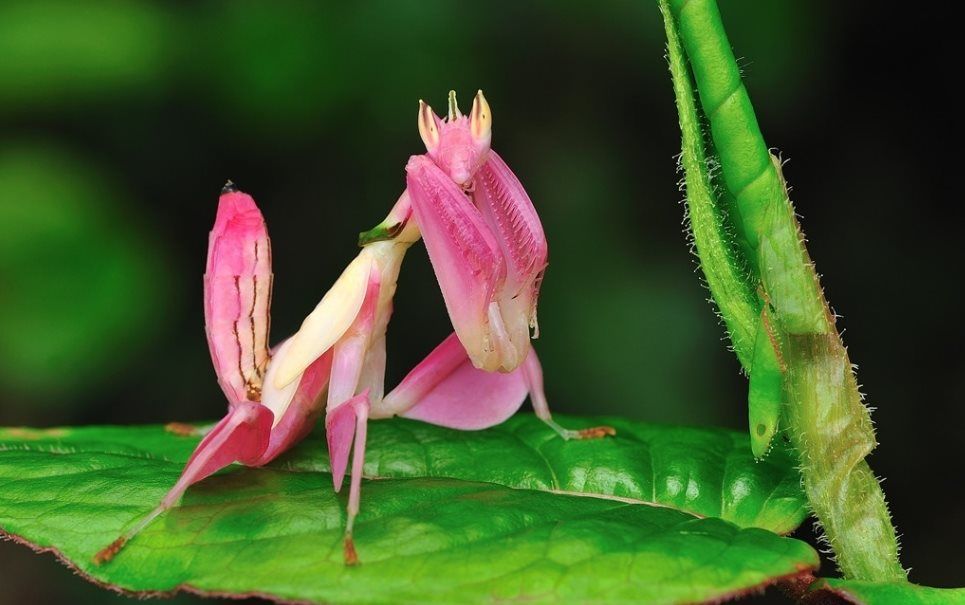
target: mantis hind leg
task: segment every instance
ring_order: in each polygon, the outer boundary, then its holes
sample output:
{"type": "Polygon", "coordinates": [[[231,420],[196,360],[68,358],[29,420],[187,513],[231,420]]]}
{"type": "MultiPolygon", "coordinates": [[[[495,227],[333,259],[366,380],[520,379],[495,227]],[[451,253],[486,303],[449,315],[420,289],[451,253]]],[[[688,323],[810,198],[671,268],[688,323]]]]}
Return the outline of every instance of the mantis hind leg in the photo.
{"type": "Polygon", "coordinates": [[[457,336],[454,332],[438,346],[403,379],[376,407],[375,414],[383,417],[397,415],[441,426],[462,430],[479,430],[502,423],[519,409],[525,400],[527,392],[520,370],[508,373],[488,372],[474,367],[457,336]]]}
{"type": "Polygon", "coordinates": [[[95,554],[93,560],[98,566],[112,560],[128,542],[149,525],[160,515],[174,506],[187,488],[234,462],[245,464],[255,464],[268,445],[273,416],[269,410],[259,404],[245,402],[234,405],[226,417],[216,424],[199,444],[185,466],[179,479],[154,509],[139,519],[110,544],[95,554]]]}
{"type": "Polygon", "coordinates": [[[581,429],[568,429],[558,424],[552,417],[543,387],[543,377],[542,368],[535,351],[531,347],[529,353],[520,368],[532,402],[536,416],[544,422],[565,440],[578,439],[593,439],[616,435],[616,430],[612,427],[603,425],[581,429]]]}
{"type": "Polygon", "coordinates": [[[613,427],[601,426],[578,430],[565,429],[553,420],[543,389],[542,369],[535,351],[530,347],[525,360],[517,369],[509,373],[489,372],[474,367],[456,334],[451,334],[424,360],[413,369],[393,391],[377,404],[376,412],[379,417],[397,415],[441,426],[463,430],[479,430],[502,423],[518,410],[528,394],[533,403],[536,415],[565,439],[591,439],[615,434],[613,427]]]}

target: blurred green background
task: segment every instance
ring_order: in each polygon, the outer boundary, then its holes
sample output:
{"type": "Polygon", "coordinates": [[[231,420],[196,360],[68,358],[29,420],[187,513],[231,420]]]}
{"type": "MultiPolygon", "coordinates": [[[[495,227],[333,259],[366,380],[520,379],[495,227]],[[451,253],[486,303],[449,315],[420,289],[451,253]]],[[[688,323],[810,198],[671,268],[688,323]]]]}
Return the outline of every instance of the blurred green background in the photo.
{"type": "MultiPolygon", "coordinates": [[[[219,189],[228,177],[256,197],[269,223],[275,259],[274,340],[292,332],[354,254],[356,234],[381,220],[402,189],[407,156],[423,151],[416,129],[416,101],[421,97],[441,111],[452,87],[468,105],[476,88],[484,88],[494,111],[494,146],[519,175],[541,213],[552,253],[540,305],[540,350],[555,411],[622,415],[656,422],[744,426],[746,384],[725,344],[685,241],[675,163],[679,137],[656,3],[625,0],[608,2],[214,2],[2,0],[0,15],[0,424],[157,423],[218,418],[225,405],[211,369],[203,333],[201,274],[219,189]]],[[[957,225],[946,213],[960,197],[942,160],[953,152],[949,128],[961,119],[933,97],[961,58],[934,17],[879,5],[807,0],[721,0],[723,14],[768,141],[793,160],[785,169],[816,261],[867,390],[882,444],[871,463],[885,483],[914,581],[943,586],[962,583],[965,499],[961,480],[963,349],[957,288],[963,257],[957,225]]],[[[389,386],[451,330],[423,248],[415,247],[405,265],[389,336],[389,386]]],[[[0,542],[0,602],[116,602],[124,599],[80,582],[51,558],[0,542]]]]}

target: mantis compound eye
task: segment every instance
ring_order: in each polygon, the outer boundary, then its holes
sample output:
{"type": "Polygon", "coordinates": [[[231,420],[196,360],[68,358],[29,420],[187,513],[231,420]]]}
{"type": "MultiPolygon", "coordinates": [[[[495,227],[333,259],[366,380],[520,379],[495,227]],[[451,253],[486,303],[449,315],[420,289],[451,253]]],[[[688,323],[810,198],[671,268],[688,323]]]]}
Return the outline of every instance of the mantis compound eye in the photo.
{"type": "Polygon", "coordinates": [[[437,122],[437,119],[430,106],[420,99],[419,104],[419,109],[418,126],[420,135],[427,149],[430,153],[438,147],[440,140],[440,134],[437,122]]]}
{"type": "Polygon", "coordinates": [[[474,99],[470,115],[470,132],[475,142],[487,144],[491,138],[492,119],[492,115],[490,107],[481,90],[479,90],[474,99]]]}

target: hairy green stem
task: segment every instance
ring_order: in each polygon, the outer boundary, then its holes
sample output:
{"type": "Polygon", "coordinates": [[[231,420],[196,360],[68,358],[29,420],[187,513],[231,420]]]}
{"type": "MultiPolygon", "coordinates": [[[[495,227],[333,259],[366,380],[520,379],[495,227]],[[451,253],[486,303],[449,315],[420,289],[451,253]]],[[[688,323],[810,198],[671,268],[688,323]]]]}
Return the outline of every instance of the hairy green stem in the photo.
{"type": "Polygon", "coordinates": [[[757,319],[761,309],[754,288],[757,278],[749,273],[743,253],[735,245],[737,238],[726,206],[718,203],[709,173],[709,165],[693,88],[682,52],[678,51],[680,44],[675,28],[667,27],[667,37],[671,49],[668,54],[682,135],[682,151],[679,162],[683,169],[687,208],[692,237],[701,268],[731,340],[734,351],[745,371],[750,374],[754,350],[757,319]]]}
{"type": "Polygon", "coordinates": [[[767,403],[756,411],[768,417],[779,413],[774,406],[775,376],[780,372],[789,438],[799,454],[804,489],[844,575],[849,578],[873,581],[903,580],[906,574],[899,561],[897,539],[879,483],[864,459],[876,445],[868,410],[863,404],[852,369],[809,256],[785,186],[779,163],[768,151],[723,26],[715,0],[658,0],[665,19],[670,63],[681,123],[689,213],[701,264],[742,363],[751,375],[751,417],[755,415],[755,393],[767,403]],[[707,149],[719,159],[721,183],[716,192],[707,162],[707,149]],[[730,209],[739,228],[721,229],[720,214],[730,209]],[[746,331],[748,308],[755,310],[753,333],[746,331]],[[746,301],[747,289],[758,285],[756,304],[746,301]],[[705,137],[699,127],[702,117],[709,123],[710,138],[705,137]],[[700,110],[695,105],[690,71],[696,82],[700,110]],[[724,256],[717,249],[743,252],[743,266],[739,255],[724,256]],[[728,319],[728,314],[746,321],[728,319]]]}

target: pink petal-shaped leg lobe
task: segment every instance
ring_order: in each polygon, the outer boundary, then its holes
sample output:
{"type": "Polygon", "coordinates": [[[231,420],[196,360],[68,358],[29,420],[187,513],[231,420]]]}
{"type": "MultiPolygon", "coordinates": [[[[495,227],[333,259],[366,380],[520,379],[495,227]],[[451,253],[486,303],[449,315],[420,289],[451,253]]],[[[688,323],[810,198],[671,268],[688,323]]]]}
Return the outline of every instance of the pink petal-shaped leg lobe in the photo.
{"type": "Polygon", "coordinates": [[[479,212],[460,187],[426,156],[413,156],[407,164],[407,188],[415,217],[419,226],[454,328],[476,367],[492,371],[500,369],[502,361],[491,345],[489,325],[489,306],[506,275],[506,269],[502,254],[489,228],[479,212]]]}
{"type": "Polygon", "coordinates": [[[229,412],[199,444],[189,460],[179,481],[164,500],[172,505],[188,486],[202,480],[221,469],[235,462],[251,465],[258,461],[268,446],[273,418],[271,411],[259,404],[246,402],[232,406],[229,412]]]}
{"type": "Polygon", "coordinates": [[[534,349],[530,348],[525,360],[518,369],[508,373],[485,372],[472,366],[458,338],[453,334],[446,339],[409,373],[397,387],[387,394],[379,408],[381,415],[395,415],[460,430],[475,430],[487,428],[504,422],[518,410],[529,394],[538,417],[565,439],[591,439],[616,434],[612,427],[602,426],[576,430],[566,429],[553,420],[543,388],[542,368],[534,349]]]}
{"type": "Polygon", "coordinates": [[[268,445],[273,418],[271,411],[257,403],[241,403],[232,406],[229,412],[199,444],[186,465],[179,479],[156,508],[140,519],[117,539],[94,556],[94,562],[99,565],[110,561],[130,539],[142,530],[159,515],[173,506],[189,486],[205,478],[234,462],[252,464],[260,459],[268,445]]]}
{"type": "Polygon", "coordinates": [[[398,386],[384,398],[384,407],[404,417],[446,427],[464,430],[484,429],[504,422],[520,408],[527,395],[527,384],[521,368],[509,373],[487,372],[473,366],[457,336],[453,334],[448,337],[408,374],[398,386]]]}
{"type": "Polygon", "coordinates": [[[340,492],[348,464],[349,458],[352,448],[353,438],[356,434],[357,416],[357,408],[362,405],[368,406],[368,390],[329,411],[326,416],[326,435],[335,491],[340,492]]]}
{"type": "MultiPolygon", "coordinates": [[[[331,373],[332,359],[332,351],[327,351],[305,370],[291,399],[281,413],[281,419],[277,418],[271,430],[269,445],[260,458],[253,466],[259,466],[267,463],[306,437],[314,427],[324,408],[326,391],[331,373]]],[[[268,393],[271,381],[265,380],[265,392],[268,393]]]]}
{"type": "Polygon", "coordinates": [[[262,381],[269,357],[268,349],[269,313],[272,281],[270,244],[264,219],[251,196],[237,191],[229,182],[220,198],[215,223],[210,235],[206,270],[204,278],[204,306],[208,343],[218,380],[230,404],[259,400],[262,381]]]}

